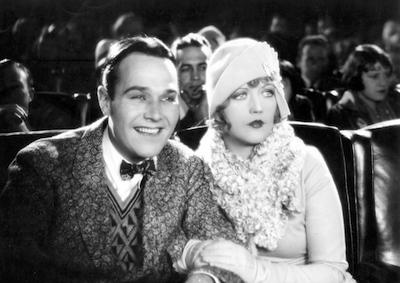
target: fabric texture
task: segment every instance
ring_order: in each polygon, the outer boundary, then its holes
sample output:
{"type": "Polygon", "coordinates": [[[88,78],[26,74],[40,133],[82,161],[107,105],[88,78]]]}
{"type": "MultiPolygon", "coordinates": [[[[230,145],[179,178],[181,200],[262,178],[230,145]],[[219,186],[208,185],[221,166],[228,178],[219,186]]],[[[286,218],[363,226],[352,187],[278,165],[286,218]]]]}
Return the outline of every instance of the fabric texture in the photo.
{"type": "MultiPolygon", "coordinates": [[[[111,221],[110,214],[113,204],[109,197],[101,148],[103,132],[107,122],[105,118],[87,127],[67,132],[55,137],[36,141],[19,152],[9,168],[9,179],[0,199],[1,249],[5,258],[8,279],[11,275],[18,282],[34,281],[42,282],[113,282],[143,280],[139,282],[174,282],[172,264],[179,259],[188,239],[209,239],[220,237],[235,239],[231,225],[222,214],[211,194],[210,189],[213,185],[210,169],[186,147],[173,141],[168,142],[157,158],[157,171],[147,181],[143,194],[143,220],[142,229],[144,254],[142,267],[130,272],[122,270],[112,252],[111,221]]],[[[213,270],[214,274],[226,281],[238,282],[238,278],[223,271],[213,270]]]]}
{"type": "Polygon", "coordinates": [[[206,84],[207,96],[209,107],[209,115],[211,118],[217,107],[223,103],[237,88],[246,83],[257,78],[266,77],[270,78],[276,85],[277,90],[276,94],[276,98],[281,117],[281,119],[285,119],[290,113],[289,108],[285,100],[284,95],[279,68],[279,63],[278,56],[274,49],[265,42],[261,42],[248,38],[242,38],[231,40],[223,44],[215,50],[208,64],[206,74],[206,84]]]}

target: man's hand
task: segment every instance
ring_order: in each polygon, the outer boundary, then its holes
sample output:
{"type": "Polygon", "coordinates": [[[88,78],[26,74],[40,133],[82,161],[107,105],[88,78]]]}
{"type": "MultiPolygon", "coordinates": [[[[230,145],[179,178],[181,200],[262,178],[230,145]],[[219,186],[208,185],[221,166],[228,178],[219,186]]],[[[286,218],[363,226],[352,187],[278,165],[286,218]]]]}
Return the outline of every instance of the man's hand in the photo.
{"type": "Polygon", "coordinates": [[[0,127],[5,130],[14,131],[28,131],[28,128],[25,123],[28,117],[27,113],[26,112],[22,107],[17,104],[6,104],[4,105],[0,105],[0,127]]]}

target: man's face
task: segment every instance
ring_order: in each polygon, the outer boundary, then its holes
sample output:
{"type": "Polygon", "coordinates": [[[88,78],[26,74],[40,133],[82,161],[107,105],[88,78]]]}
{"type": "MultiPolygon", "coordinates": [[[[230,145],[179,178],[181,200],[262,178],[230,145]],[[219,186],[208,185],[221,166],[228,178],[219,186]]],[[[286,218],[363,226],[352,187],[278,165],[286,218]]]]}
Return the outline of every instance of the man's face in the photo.
{"type": "Polygon", "coordinates": [[[182,98],[188,105],[198,104],[204,96],[203,86],[205,83],[205,75],[207,66],[207,62],[210,51],[205,47],[197,47],[189,46],[191,47],[186,47],[177,51],[177,56],[179,80],[182,98]]]}
{"type": "Polygon", "coordinates": [[[302,76],[308,80],[313,83],[321,79],[321,78],[325,73],[328,67],[329,60],[328,57],[328,50],[322,46],[314,45],[305,45],[302,50],[300,59],[299,63],[299,67],[301,71],[302,76]]]}
{"type": "Polygon", "coordinates": [[[99,100],[103,113],[109,116],[110,139],[122,155],[130,162],[138,162],[144,159],[156,156],[162,149],[173,132],[179,117],[178,90],[178,82],[176,70],[173,62],[165,58],[150,56],[140,53],[132,53],[122,60],[117,70],[117,79],[114,91],[114,97],[112,101],[103,87],[99,87],[99,100]]]}
{"type": "Polygon", "coordinates": [[[29,74],[22,69],[14,65],[12,65],[5,74],[4,80],[4,84],[0,91],[2,93],[0,97],[0,104],[17,104],[21,106],[28,114],[29,104],[32,100],[33,93],[32,86],[32,82],[29,74]]]}

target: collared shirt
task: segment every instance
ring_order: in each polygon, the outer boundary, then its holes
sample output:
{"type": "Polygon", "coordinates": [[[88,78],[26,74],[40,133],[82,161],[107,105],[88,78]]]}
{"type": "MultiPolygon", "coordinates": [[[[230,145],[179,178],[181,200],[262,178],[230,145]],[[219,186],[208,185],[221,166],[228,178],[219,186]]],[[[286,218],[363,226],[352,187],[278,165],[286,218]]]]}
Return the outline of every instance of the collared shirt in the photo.
{"type": "MultiPolygon", "coordinates": [[[[122,201],[125,201],[131,193],[136,193],[131,190],[137,190],[138,186],[137,186],[143,178],[143,174],[135,174],[132,179],[128,180],[122,180],[120,173],[120,166],[123,160],[129,163],[129,161],[125,160],[119,152],[112,143],[109,136],[109,131],[108,126],[104,131],[102,140],[103,158],[104,159],[106,176],[109,182],[113,189],[117,192],[120,197],[122,201]]],[[[153,158],[156,166],[156,157],[153,158]]]]}

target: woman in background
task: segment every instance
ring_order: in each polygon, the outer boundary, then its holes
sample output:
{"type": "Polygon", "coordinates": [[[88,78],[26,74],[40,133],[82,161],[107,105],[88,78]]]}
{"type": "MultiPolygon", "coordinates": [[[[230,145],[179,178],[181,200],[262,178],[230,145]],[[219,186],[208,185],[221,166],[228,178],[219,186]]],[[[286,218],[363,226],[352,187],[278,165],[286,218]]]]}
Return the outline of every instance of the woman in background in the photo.
{"type": "Polygon", "coordinates": [[[340,100],[328,111],[326,122],[341,129],[358,129],[368,125],[392,119],[400,118],[400,94],[397,90],[393,88],[393,66],[388,55],[380,47],[370,44],[363,44],[356,47],[347,60],[342,70],[342,80],[347,89],[340,100]]]}

